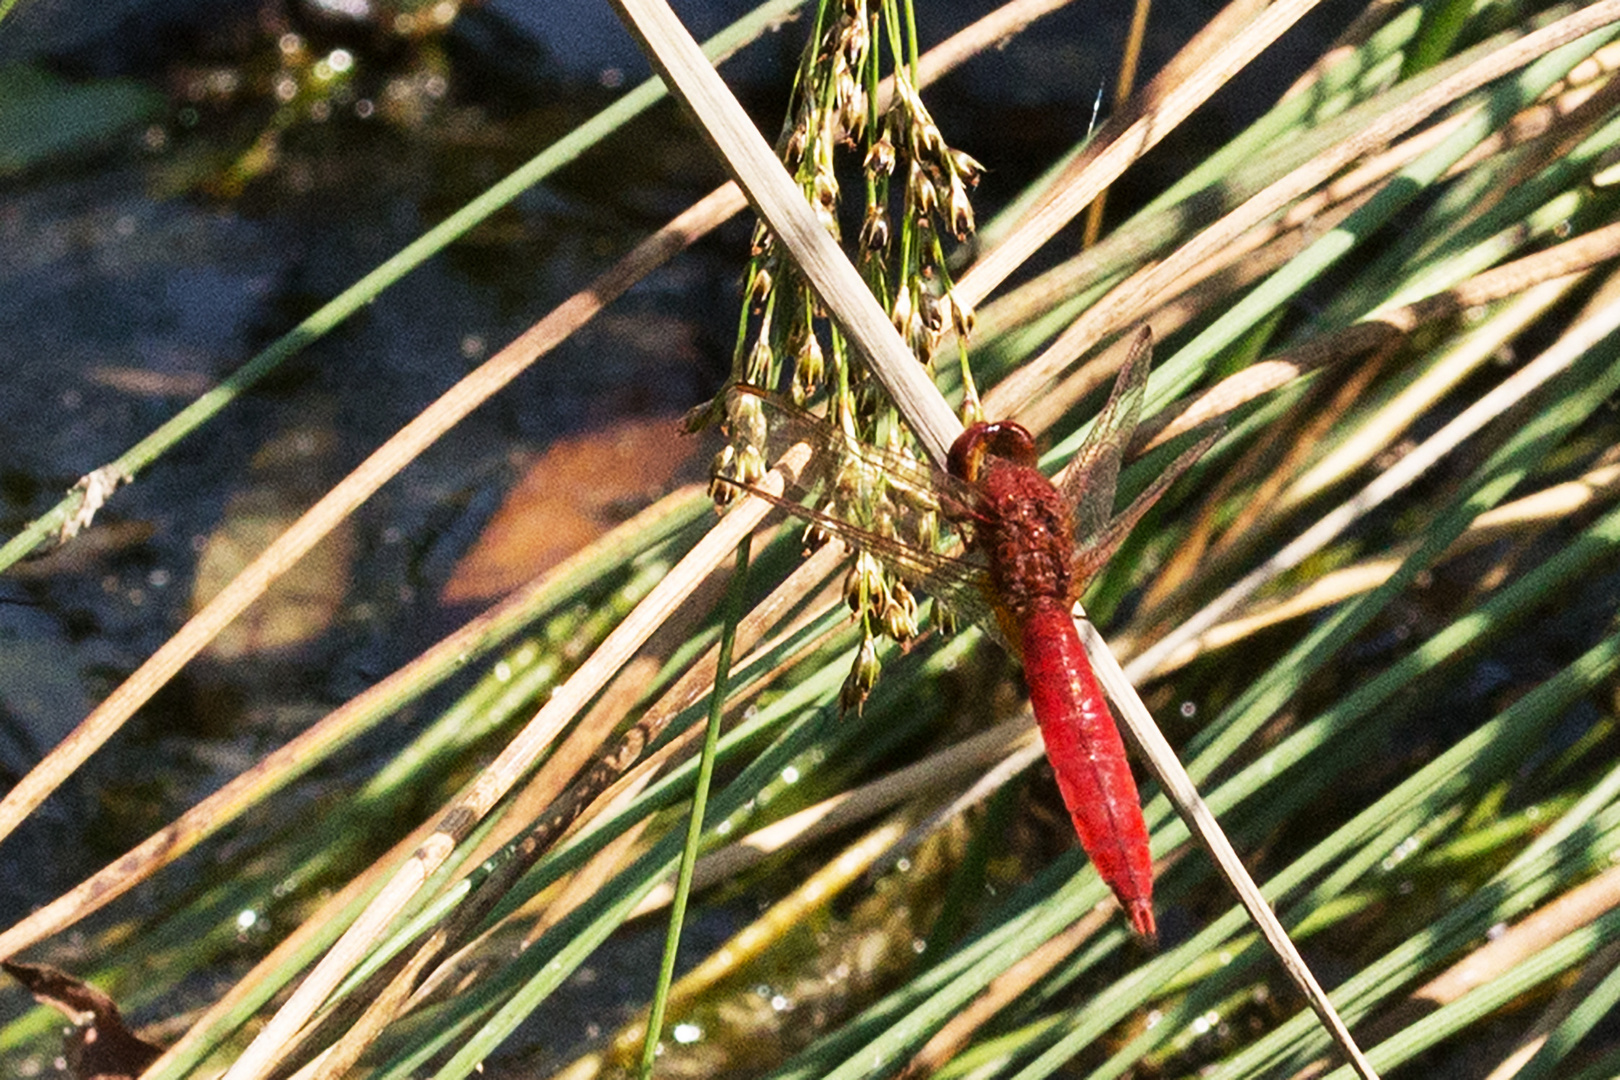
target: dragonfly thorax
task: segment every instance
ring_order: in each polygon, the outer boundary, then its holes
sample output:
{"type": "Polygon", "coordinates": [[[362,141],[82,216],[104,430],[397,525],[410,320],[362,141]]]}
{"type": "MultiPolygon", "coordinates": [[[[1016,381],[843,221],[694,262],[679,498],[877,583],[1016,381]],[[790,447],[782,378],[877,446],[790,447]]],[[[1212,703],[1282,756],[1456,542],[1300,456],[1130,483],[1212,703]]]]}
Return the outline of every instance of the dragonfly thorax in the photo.
{"type": "Polygon", "coordinates": [[[1073,581],[1071,558],[1073,549],[1072,530],[1068,508],[1049,480],[1032,466],[993,458],[980,478],[984,501],[981,518],[975,522],[975,543],[985,554],[991,579],[1005,606],[1016,616],[1021,616],[1040,600],[1055,600],[1065,604],[1070,600],[1073,581]]]}

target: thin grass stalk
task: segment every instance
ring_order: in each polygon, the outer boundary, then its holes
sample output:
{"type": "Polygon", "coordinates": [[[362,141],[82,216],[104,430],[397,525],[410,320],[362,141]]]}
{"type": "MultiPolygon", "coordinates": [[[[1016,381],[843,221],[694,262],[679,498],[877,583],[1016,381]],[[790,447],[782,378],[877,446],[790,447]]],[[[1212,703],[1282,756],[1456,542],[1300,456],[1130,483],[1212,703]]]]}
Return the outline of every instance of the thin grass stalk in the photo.
{"type": "MultiPolygon", "coordinates": [[[[457,1048],[457,1052],[434,1075],[437,1080],[467,1076],[541,1002],[557,988],[637,907],[653,888],[675,871],[684,839],[672,832],[659,839],[631,868],[603,889],[584,906],[569,914],[494,978],[462,994],[445,1006],[453,1013],[482,1020],[482,1027],[457,1048]]],[[[716,830],[729,831],[750,814],[759,787],[802,752],[821,724],[821,710],[813,710],[792,723],[772,747],[751,761],[715,800],[716,830]]],[[[833,679],[816,679],[805,689],[825,704],[837,690],[833,679]]],[[[390,1070],[413,1067],[425,1059],[415,1050],[396,1060],[382,1075],[396,1075],[390,1070]]]]}
{"type": "MultiPolygon", "coordinates": [[[[350,928],[226,1074],[228,1080],[257,1080],[265,1074],[289,1041],[410,899],[470,828],[500,800],[563,726],[681,601],[758,522],[771,507],[761,499],[739,505],[688,554],[681,564],[571,677],[481,776],[472,794],[441,817],[437,831],[350,928]]],[[[781,491],[782,477],[775,475],[776,491],[781,491]]],[[[790,475],[797,469],[789,462],[785,471],[790,475]]]]}
{"type": "Polygon", "coordinates": [[[1153,670],[1159,662],[1208,628],[1277,574],[1293,567],[1359,517],[1406,486],[1441,457],[1545,381],[1558,375],[1620,327],[1620,304],[1600,305],[1537,359],[1475,403],[1413,453],[1366,486],[1360,493],[1307,529],[1257,569],[1226,590],[1172,632],[1134,659],[1132,666],[1143,673],[1153,670]]]}
{"type": "MultiPolygon", "coordinates": [[[[1512,971],[1415,1023],[1373,1050],[1373,1056],[1390,1067],[1402,1064],[1445,1039],[1460,1032],[1535,988],[1556,978],[1564,972],[1620,938],[1620,911],[1616,911],[1571,933],[1558,942],[1537,953],[1512,971]]],[[[1329,1080],[1347,1075],[1340,1069],[1327,1074],[1329,1080]]]]}
{"type": "Polygon", "coordinates": [[[922,446],[939,467],[945,467],[948,449],[962,427],[833,237],[825,230],[780,162],[672,12],[661,0],[615,0],[615,7],[648,56],[699,121],[727,167],[792,257],[800,270],[895,402],[922,446]]]}
{"type": "Polygon", "coordinates": [[[687,902],[691,890],[698,849],[704,830],[704,818],[725,703],[737,622],[741,620],[749,559],[749,538],[745,537],[737,548],[736,567],[727,601],[726,625],[721,640],[710,710],[692,802],[685,842],[681,855],[675,890],[671,905],[668,931],[641,1059],[640,1074],[646,1080],[651,1077],[668,1000],[687,902]]]}
{"type": "Polygon", "coordinates": [[[397,711],[403,705],[455,673],[559,602],[559,598],[593,581],[624,557],[631,546],[671,529],[679,527],[701,508],[695,492],[677,493],[611,531],[598,544],[569,558],[324,718],[121,857],[71,890],[0,934],[0,955],[12,955],[73,924],[167,866],[246,811],[397,711]]]}
{"type": "MultiPolygon", "coordinates": [[[[1112,105],[1116,112],[1124,109],[1135,87],[1136,75],[1151,6],[1150,0],[1135,0],[1116,79],[1112,105]]],[[[1100,192],[1088,207],[1081,247],[1089,248],[1096,244],[1101,235],[1107,199],[1107,188],[1100,192]]]]}
{"type": "Polygon", "coordinates": [[[974,308],[987,296],[1141,156],[1315,5],[1314,0],[1292,0],[1260,8],[1244,0],[1235,0],[1226,11],[1216,17],[1142,90],[1132,106],[1106,123],[1091,146],[1069,170],[1073,177],[1034,208],[995,250],[986,254],[958,283],[965,303],[974,308]]]}
{"type": "MultiPolygon", "coordinates": [[[[1535,732],[1526,722],[1538,718],[1541,724],[1551,723],[1572,700],[1612,673],[1620,663],[1620,647],[1613,639],[1596,647],[1569,669],[1548,681],[1491,723],[1462,742],[1415,777],[1316,848],[1310,854],[1267,883],[1266,894],[1278,897],[1311,866],[1331,862],[1344,847],[1356,844],[1355,832],[1360,822],[1383,816],[1404,803],[1403,793],[1433,801],[1447,797],[1437,793],[1436,779],[1459,776],[1459,764],[1485,751],[1494,756],[1499,770],[1511,767],[1535,732]],[[1502,743],[1500,733],[1514,733],[1512,745],[1502,743]]],[[[1018,1080],[1036,1080],[1062,1064],[1140,1002],[1133,995],[1120,1002],[1127,980],[1123,980],[1075,1012],[1071,1031],[1018,1075],[1018,1080]]],[[[1184,950],[1192,955],[1213,950],[1241,926],[1240,913],[1234,910],[1198,935],[1184,950]]],[[[1370,983],[1363,972],[1335,991],[1349,1016],[1363,1015],[1369,1006],[1360,988],[1370,983]]],[[[1243,1065],[1233,1058],[1214,1070],[1220,1077],[1247,1075],[1265,1060],[1258,1046],[1242,1053],[1243,1065]]],[[[1296,1039],[1308,1038],[1314,1048],[1323,1043],[1313,1017],[1303,1012],[1285,1025],[1296,1039]]],[[[1264,1041],[1281,1048],[1300,1045],[1269,1036],[1264,1041]]],[[[1478,912],[1471,913],[1474,924],[1480,922],[1478,912]]],[[[1188,962],[1182,957],[1176,969],[1188,962]]],[[[1527,903],[1522,894],[1516,902],[1527,903]]]]}
{"type": "MultiPolygon", "coordinates": [[[[1437,923],[1347,979],[1341,989],[1352,1015],[1360,1015],[1419,973],[1427,958],[1448,943],[1460,944],[1474,938],[1494,924],[1529,909],[1554,888],[1549,872],[1565,858],[1584,863],[1601,858],[1600,838],[1611,835],[1620,819],[1620,809],[1611,806],[1590,827],[1596,834],[1575,833],[1549,849],[1523,853],[1484,889],[1477,890],[1443,915],[1437,923]]],[[[1611,676],[1620,660],[1619,639],[1611,638],[1592,649],[1567,668],[1539,686],[1460,745],[1482,746],[1538,717],[1544,724],[1601,680],[1611,676]]],[[[1213,1074],[1222,1078],[1242,1076],[1261,1064],[1286,1054],[1291,1057],[1317,1052],[1320,1045],[1308,1024],[1300,1024],[1298,1016],[1276,1028],[1247,1049],[1217,1067],[1213,1074]]]]}

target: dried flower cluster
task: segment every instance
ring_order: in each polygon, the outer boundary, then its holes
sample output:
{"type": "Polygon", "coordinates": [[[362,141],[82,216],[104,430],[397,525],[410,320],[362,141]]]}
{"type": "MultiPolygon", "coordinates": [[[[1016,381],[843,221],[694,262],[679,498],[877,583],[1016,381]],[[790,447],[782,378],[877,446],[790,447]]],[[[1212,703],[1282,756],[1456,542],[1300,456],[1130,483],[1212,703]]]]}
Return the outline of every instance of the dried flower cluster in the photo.
{"type": "MultiPolygon", "coordinates": [[[[822,0],[777,150],[826,229],[841,239],[845,188],[859,183],[865,195],[855,255],[859,270],[918,360],[929,364],[947,329],[955,328],[960,343],[971,327],[973,313],[953,295],[941,233],[966,241],[975,226],[969,194],[982,170],[973,158],[949,146],[921,99],[911,73],[916,47],[903,39],[911,14],[890,1],[822,0]],[[881,116],[878,107],[884,50],[873,43],[886,41],[892,88],[881,116]],[[858,171],[847,150],[863,151],[858,171]]],[[[886,455],[910,455],[904,428],[838,330],[827,321],[807,283],[762,223],[755,231],[731,381],[774,390],[785,378],[793,401],[801,405],[827,387],[829,418],[841,433],[847,456],[830,467],[823,512],[882,538],[900,535],[931,547],[937,534],[937,515],[907,499],[890,499],[892,486],[856,447],[877,444],[886,455]]],[[[909,588],[869,551],[862,551],[850,573],[844,594],[863,626],[863,640],[842,697],[845,707],[859,705],[878,675],[877,633],[903,642],[917,633],[917,603],[909,588]]],[[[714,465],[716,501],[723,504],[742,486],[756,483],[765,470],[768,423],[757,395],[725,395],[723,409],[731,440],[714,465]]],[[[965,347],[959,346],[966,420],[979,419],[978,399],[967,368],[965,347]]],[[[693,416],[699,425],[723,412],[720,399],[693,416]]],[[[813,528],[809,543],[826,537],[813,528]]]]}

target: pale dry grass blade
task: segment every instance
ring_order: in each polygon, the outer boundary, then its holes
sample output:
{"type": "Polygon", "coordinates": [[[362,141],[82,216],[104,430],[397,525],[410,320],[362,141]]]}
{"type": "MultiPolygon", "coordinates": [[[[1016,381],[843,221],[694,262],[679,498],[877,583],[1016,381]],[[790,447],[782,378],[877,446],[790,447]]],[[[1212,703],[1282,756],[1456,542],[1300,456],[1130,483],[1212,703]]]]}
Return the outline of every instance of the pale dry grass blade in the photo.
{"type": "Polygon", "coordinates": [[[1134,276],[1081,315],[1037,360],[1021,368],[986,396],[986,407],[995,415],[1014,413],[1057,373],[1102,340],[1141,319],[1157,306],[1178,280],[1241,239],[1246,232],[1321,185],[1347,165],[1384,148],[1393,139],[1460,98],[1566,44],[1620,19],[1620,0],[1600,1],[1512,42],[1447,77],[1405,103],[1381,113],[1358,134],[1338,144],[1259,193],[1179,247],[1171,256],[1134,276]]]}
{"type": "MultiPolygon", "coordinates": [[[[0,934],[0,956],[10,956],[63,929],[115,899],[177,859],[281,784],[303,763],[321,758],[335,746],[354,736],[359,718],[380,713],[388,702],[428,673],[476,650],[491,631],[528,607],[536,596],[596,557],[600,547],[578,553],[436,644],[402,668],[372,686],[263,759],[102,870],[0,934]]],[[[667,514],[672,507],[697,496],[696,490],[674,493],[616,528],[600,544],[607,547],[637,534],[667,514]]]]}
{"type": "Polygon", "coordinates": [[[1095,628],[1082,616],[1077,621],[1098,676],[1119,711],[1124,727],[1185,821],[1210,854],[1267,943],[1359,1077],[1374,1080],[1377,1075],[1256,884],[1162,733],[1131,688],[1131,681],[1106,648],[1095,628]]]}
{"type": "Polygon", "coordinates": [[[993,981],[970,1005],[938,1029],[905,1065],[900,1074],[904,1078],[928,1077],[933,1075],[962,1049],[982,1027],[1003,1009],[1023,995],[1100,931],[1112,915],[1110,907],[1099,907],[1077,920],[1066,929],[1021,958],[993,981]]]}
{"type": "Polygon", "coordinates": [[[956,285],[965,303],[974,308],[1090,203],[1099,192],[1113,184],[1129,165],[1149,150],[1315,4],[1315,0],[1286,0],[1268,7],[1249,0],[1236,0],[1211,20],[1185,48],[1137,96],[1128,110],[1105,124],[1094,147],[1077,159],[1060,185],[1025,217],[1003,243],[984,256],[956,285]]]}
{"type": "MultiPolygon", "coordinates": [[[[1324,610],[1376,589],[1396,573],[1415,548],[1402,549],[1387,557],[1358,563],[1323,575],[1296,592],[1217,625],[1160,662],[1151,675],[1159,679],[1210,652],[1231,647],[1271,627],[1324,610]]],[[[1620,465],[1610,463],[1591,471],[1578,479],[1551,487],[1481,514],[1442,556],[1449,560],[1506,537],[1534,534],[1614,500],[1620,493],[1620,465]]],[[[1116,635],[1112,646],[1127,656],[1135,650],[1130,635],[1116,635]]]]}
{"type": "MultiPolygon", "coordinates": [[[[1549,349],[1481,398],[1415,450],[1300,535],[1132,661],[1132,670],[1144,675],[1222,619],[1266,583],[1295,566],[1362,517],[1406,487],[1472,435],[1549,380],[1567,369],[1582,353],[1620,327],[1620,302],[1594,302],[1587,314],[1549,349]]],[[[1610,292],[1618,286],[1611,280],[1610,292]]]]}
{"type": "Polygon", "coordinates": [[[1620,257],[1620,227],[1619,223],[1596,229],[1558,245],[1488,271],[1430,298],[1378,312],[1358,323],[1256,363],[1213,386],[1181,410],[1170,410],[1142,424],[1138,434],[1145,452],[1229,414],[1314,370],[1396,346],[1418,328],[1480,306],[1543,289],[1566,291],[1575,283],[1573,276],[1620,257]]]}
{"type": "MultiPolygon", "coordinates": [[[[758,830],[699,860],[693,887],[702,887],[735,877],[771,855],[790,847],[803,846],[909,800],[927,797],[937,789],[988,768],[1005,758],[1007,745],[1028,742],[1034,730],[1031,716],[1025,715],[1006,722],[859,787],[835,795],[758,830]]],[[[638,917],[668,904],[673,890],[667,883],[651,892],[635,910],[638,917]]],[[[905,837],[897,835],[890,850],[903,845],[905,837]]]]}

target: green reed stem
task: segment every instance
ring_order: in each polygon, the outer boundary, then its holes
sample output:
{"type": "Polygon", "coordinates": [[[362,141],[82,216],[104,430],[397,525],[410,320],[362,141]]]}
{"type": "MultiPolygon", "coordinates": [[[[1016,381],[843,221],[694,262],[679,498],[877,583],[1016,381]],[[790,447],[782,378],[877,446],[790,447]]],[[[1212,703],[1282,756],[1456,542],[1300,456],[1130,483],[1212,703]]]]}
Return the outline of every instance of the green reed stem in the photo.
{"type": "Polygon", "coordinates": [[[728,592],[725,620],[719,651],[707,727],[695,787],[685,846],[682,853],[658,982],[647,1027],[639,1074],[645,1079],[651,1077],[672,982],[685,911],[703,832],[704,816],[716,758],[737,626],[745,612],[751,537],[745,536],[737,548],[735,573],[728,592]]]}

